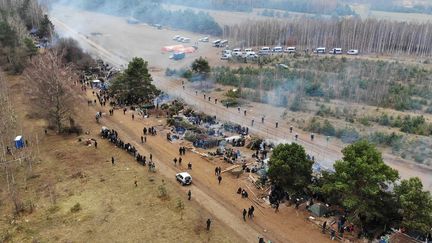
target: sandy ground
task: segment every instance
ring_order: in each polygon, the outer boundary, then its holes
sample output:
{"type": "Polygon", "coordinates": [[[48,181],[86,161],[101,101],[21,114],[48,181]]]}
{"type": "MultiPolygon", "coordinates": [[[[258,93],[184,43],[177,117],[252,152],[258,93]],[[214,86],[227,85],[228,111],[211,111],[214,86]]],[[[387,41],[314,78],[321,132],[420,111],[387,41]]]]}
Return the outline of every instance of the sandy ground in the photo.
{"type": "MultiPolygon", "coordinates": [[[[273,107],[265,104],[251,103],[242,109],[248,109],[248,117],[240,116],[235,109],[227,109],[218,104],[216,105],[212,102],[206,102],[200,93],[197,97],[195,91],[189,88],[183,92],[180,81],[171,80],[164,76],[164,71],[167,67],[174,68],[187,67],[197,56],[204,56],[211,60],[217,60],[219,50],[212,48],[210,44],[202,44],[198,52],[187,56],[184,60],[177,62],[168,59],[168,55],[160,53],[160,47],[173,42],[170,38],[179,32],[170,30],[157,30],[146,25],[130,25],[126,23],[125,19],[101,14],[60,7],[55,9],[52,13],[54,23],[60,33],[75,37],[82,46],[90,52],[100,56],[116,65],[126,64],[132,56],[140,56],[149,61],[153,69],[153,77],[157,86],[168,93],[182,98],[188,103],[194,105],[197,109],[217,116],[221,119],[236,122],[243,125],[249,125],[253,118],[257,125],[250,129],[258,135],[286,142],[293,142],[293,134],[289,134],[289,123],[283,122],[280,116],[285,110],[281,108],[273,107]],[[264,114],[266,118],[265,124],[258,124],[264,114]],[[103,33],[97,37],[90,36],[95,32],[103,33]],[[280,122],[279,129],[275,129],[275,121],[280,122]],[[127,57],[127,53],[132,54],[127,57]],[[121,55],[117,55],[120,51],[121,55]]],[[[334,161],[341,158],[341,150],[346,145],[334,139],[328,144],[325,138],[319,136],[312,143],[309,138],[309,134],[300,131],[296,131],[299,135],[299,143],[305,147],[309,154],[314,155],[320,163],[330,168],[334,161]]],[[[432,190],[432,173],[430,169],[385,153],[383,156],[387,164],[399,170],[402,178],[417,176],[422,179],[425,188],[432,190]]],[[[189,36],[193,39],[200,36],[182,31],[181,35],[189,36]]],[[[287,121],[297,117],[295,113],[289,113],[287,121]]],[[[223,97],[218,97],[220,101],[223,97]]]]}

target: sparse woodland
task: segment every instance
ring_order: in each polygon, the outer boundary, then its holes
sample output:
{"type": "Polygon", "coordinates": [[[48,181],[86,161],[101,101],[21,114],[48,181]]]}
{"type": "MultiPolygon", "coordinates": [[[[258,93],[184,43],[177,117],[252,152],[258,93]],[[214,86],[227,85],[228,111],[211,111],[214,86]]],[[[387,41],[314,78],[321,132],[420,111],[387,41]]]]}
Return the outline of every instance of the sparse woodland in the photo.
{"type": "Polygon", "coordinates": [[[371,19],[362,20],[358,18],[325,19],[299,18],[291,20],[276,20],[248,21],[241,24],[230,26],[225,26],[223,32],[224,38],[228,38],[241,47],[272,45],[277,45],[296,46],[299,48],[315,48],[323,46],[328,48],[339,47],[345,50],[350,49],[358,49],[361,53],[406,54],[421,56],[427,56],[432,54],[432,23],[413,23],[371,19]]]}

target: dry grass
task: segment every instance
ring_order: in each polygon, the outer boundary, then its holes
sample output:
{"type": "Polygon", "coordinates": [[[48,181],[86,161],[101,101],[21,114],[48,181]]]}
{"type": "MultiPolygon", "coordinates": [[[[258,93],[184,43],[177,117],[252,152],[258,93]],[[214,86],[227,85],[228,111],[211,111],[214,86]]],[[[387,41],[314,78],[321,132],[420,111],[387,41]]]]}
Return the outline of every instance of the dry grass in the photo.
{"type": "MultiPolygon", "coordinates": [[[[104,141],[97,150],[92,147],[86,147],[78,142],[76,138],[65,138],[58,136],[52,136],[45,139],[41,148],[42,160],[35,168],[35,173],[40,176],[32,178],[27,190],[23,192],[23,199],[36,202],[36,210],[31,214],[25,214],[18,218],[4,217],[0,222],[0,231],[4,238],[12,242],[29,242],[35,240],[46,242],[138,242],[146,241],[173,242],[179,239],[183,242],[205,242],[210,240],[216,242],[236,242],[240,240],[234,234],[230,234],[228,229],[214,223],[210,233],[205,230],[205,218],[197,205],[193,202],[186,201],[186,195],[179,194],[176,190],[177,185],[164,181],[157,175],[149,175],[146,168],[141,167],[132,160],[129,155],[112,147],[104,141]],[[183,219],[180,219],[180,215],[175,198],[180,198],[186,202],[183,219]],[[51,203],[49,189],[51,182],[55,192],[56,204],[51,203]],[[160,199],[158,187],[163,183],[168,194],[160,199]],[[113,153],[119,162],[114,166],[107,160],[113,153]],[[136,177],[138,181],[138,188],[133,184],[136,177]]],[[[10,215],[11,209],[8,201],[3,201],[3,205],[0,209],[2,215],[10,215]]],[[[6,198],[3,190],[1,198],[6,198]]]]}

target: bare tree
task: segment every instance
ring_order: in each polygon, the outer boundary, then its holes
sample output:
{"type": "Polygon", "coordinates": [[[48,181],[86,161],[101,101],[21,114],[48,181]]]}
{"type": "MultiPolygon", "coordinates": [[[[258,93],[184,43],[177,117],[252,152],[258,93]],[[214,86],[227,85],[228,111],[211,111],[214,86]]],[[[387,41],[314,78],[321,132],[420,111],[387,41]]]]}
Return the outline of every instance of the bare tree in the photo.
{"type": "Polygon", "coordinates": [[[29,89],[35,111],[39,113],[42,117],[48,121],[50,127],[56,128],[57,132],[61,132],[65,124],[73,114],[73,89],[72,91],[73,80],[77,79],[76,74],[74,73],[71,65],[62,62],[62,56],[56,50],[51,50],[34,58],[31,63],[25,74],[29,89]]]}

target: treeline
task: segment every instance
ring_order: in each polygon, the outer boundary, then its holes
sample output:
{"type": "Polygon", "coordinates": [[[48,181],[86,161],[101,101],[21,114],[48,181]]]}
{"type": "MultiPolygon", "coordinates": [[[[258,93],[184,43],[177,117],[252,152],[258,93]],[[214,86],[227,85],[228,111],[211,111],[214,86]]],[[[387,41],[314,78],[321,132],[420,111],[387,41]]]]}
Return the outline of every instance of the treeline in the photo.
{"type": "Polygon", "coordinates": [[[194,0],[166,0],[165,2],[167,3],[198,8],[217,10],[231,11],[246,12],[251,12],[253,9],[253,0],[202,0],[198,1],[194,0]]]}
{"type": "Polygon", "coordinates": [[[43,10],[36,0],[18,0],[14,1],[0,1],[0,65],[3,70],[13,73],[19,73],[23,71],[28,60],[38,52],[35,43],[38,39],[47,39],[51,38],[52,30],[52,26],[47,16],[43,16],[43,10]],[[29,34],[33,32],[33,37],[29,34]]]}
{"type": "Polygon", "coordinates": [[[370,6],[371,10],[375,10],[382,11],[391,12],[412,13],[432,14],[432,5],[418,4],[413,4],[415,5],[409,7],[401,5],[402,4],[389,0],[378,0],[370,2],[370,6]]]}
{"type": "Polygon", "coordinates": [[[190,10],[182,10],[172,11],[164,9],[160,2],[156,1],[148,1],[130,0],[126,1],[120,0],[108,0],[86,1],[83,0],[71,3],[67,3],[87,10],[128,17],[132,17],[142,22],[170,26],[174,28],[179,28],[194,32],[212,35],[222,35],[222,29],[211,16],[204,12],[197,12],[190,10]]]}
{"type": "Polygon", "coordinates": [[[400,110],[421,110],[430,105],[428,101],[432,98],[432,72],[419,66],[401,64],[396,62],[376,61],[328,57],[322,58],[310,58],[300,59],[286,59],[278,60],[278,63],[285,63],[288,69],[267,67],[262,68],[244,67],[237,68],[217,67],[212,69],[212,76],[215,82],[225,85],[229,85],[241,88],[248,88],[254,90],[252,94],[248,94],[249,98],[255,101],[266,102],[267,98],[263,91],[275,92],[278,100],[272,104],[287,106],[286,95],[297,94],[308,97],[321,97],[329,100],[337,99],[400,110]]]}
{"type": "Polygon", "coordinates": [[[422,56],[427,56],[432,54],[432,23],[413,23],[371,19],[362,20],[358,18],[325,19],[299,18],[290,20],[272,20],[250,21],[239,24],[224,27],[224,37],[247,46],[278,45],[276,44],[295,46],[302,48],[315,48],[321,46],[329,48],[339,47],[345,50],[352,49],[358,49],[362,53],[375,53],[408,54],[422,56]]]}
{"type": "Polygon", "coordinates": [[[203,0],[199,1],[189,0],[168,0],[165,2],[169,3],[192,7],[228,11],[235,11],[250,12],[255,8],[262,8],[286,11],[301,12],[301,13],[318,14],[341,16],[356,15],[356,14],[348,5],[335,0],[327,1],[319,0],[203,0]]]}
{"type": "Polygon", "coordinates": [[[319,14],[339,16],[343,16],[356,15],[356,14],[348,5],[336,0],[281,0],[257,0],[253,2],[253,8],[264,8],[281,10],[314,14],[319,14]]]}

